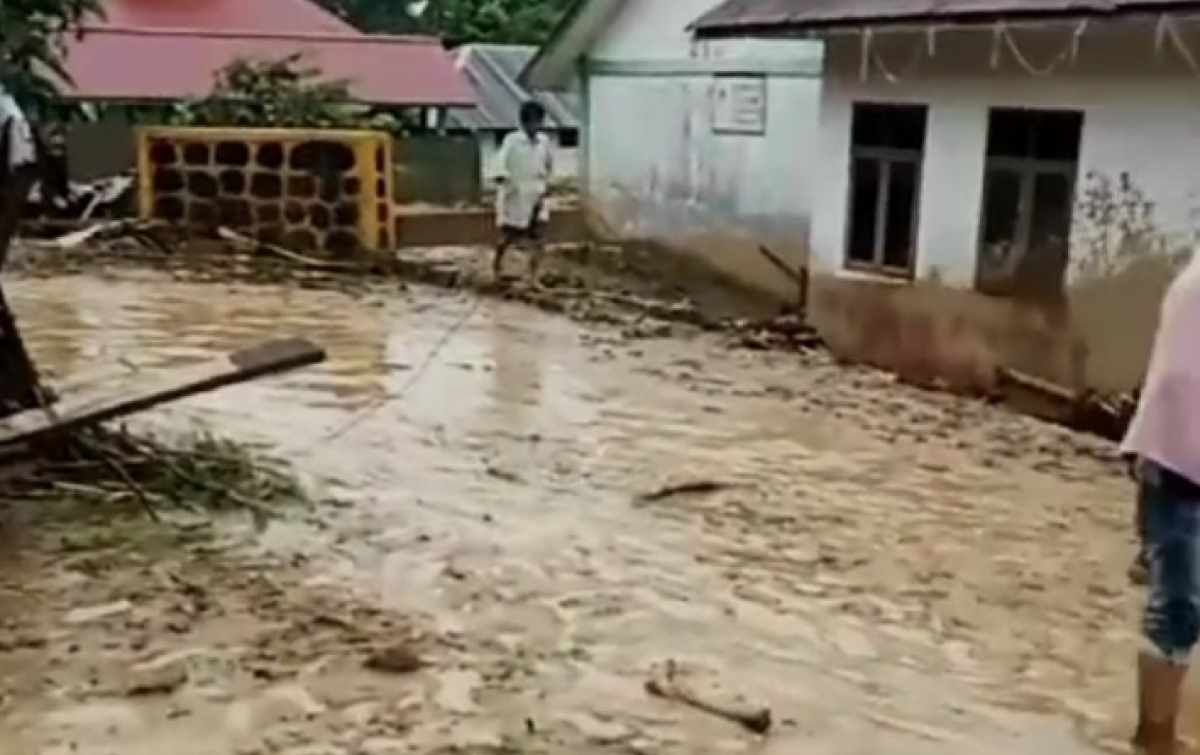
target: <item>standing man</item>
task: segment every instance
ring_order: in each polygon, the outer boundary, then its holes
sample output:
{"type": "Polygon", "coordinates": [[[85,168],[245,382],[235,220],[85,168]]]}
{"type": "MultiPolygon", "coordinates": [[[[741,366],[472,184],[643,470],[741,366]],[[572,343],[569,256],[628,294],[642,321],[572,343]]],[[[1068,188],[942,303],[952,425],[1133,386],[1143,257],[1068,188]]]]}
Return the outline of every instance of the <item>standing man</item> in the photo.
{"type": "Polygon", "coordinates": [[[500,233],[493,260],[493,274],[500,277],[504,255],[512,245],[527,245],[530,257],[529,275],[536,284],[542,250],[543,232],[549,215],[545,202],[553,167],[551,147],[547,138],[542,132],[546,112],[541,104],[533,100],[522,103],[519,113],[520,128],[506,136],[502,143],[497,159],[496,222],[500,233]]]}
{"type": "MultiPolygon", "coordinates": [[[[13,97],[0,84],[0,162],[0,247],[0,269],[7,260],[11,243],[19,224],[31,189],[37,178],[37,151],[32,127],[25,114],[13,97]]],[[[4,64],[0,59],[0,75],[4,64]]]]}
{"type": "Polygon", "coordinates": [[[1139,499],[1148,573],[1142,649],[1138,658],[1138,721],[1133,743],[1145,755],[1177,755],[1176,728],[1184,679],[1192,650],[1200,637],[1200,257],[1196,253],[1172,283],[1164,298],[1147,374],[1137,409],[1121,449],[1138,460],[1139,499]]]}

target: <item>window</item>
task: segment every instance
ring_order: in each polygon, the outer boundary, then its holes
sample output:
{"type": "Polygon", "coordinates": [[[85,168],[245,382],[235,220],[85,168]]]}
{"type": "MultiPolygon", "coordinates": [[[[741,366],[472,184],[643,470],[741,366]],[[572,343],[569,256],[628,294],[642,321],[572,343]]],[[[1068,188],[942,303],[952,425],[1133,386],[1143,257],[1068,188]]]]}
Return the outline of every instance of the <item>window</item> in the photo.
{"type": "Polygon", "coordinates": [[[846,256],[846,267],[892,275],[911,276],[914,269],[918,214],[918,201],[927,124],[927,107],[922,105],[906,105],[859,103],[854,106],[851,131],[851,167],[846,256]]]}
{"type": "Polygon", "coordinates": [[[579,143],[579,134],[578,129],[568,128],[563,128],[558,133],[558,147],[568,149],[577,148],[579,143]]]}
{"type": "Polygon", "coordinates": [[[1083,120],[1080,112],[1007,109],[992,109],[989,114],[976,287],[983,292],[1056,302],[1063,296],[1070,229],[1083,120]]]}

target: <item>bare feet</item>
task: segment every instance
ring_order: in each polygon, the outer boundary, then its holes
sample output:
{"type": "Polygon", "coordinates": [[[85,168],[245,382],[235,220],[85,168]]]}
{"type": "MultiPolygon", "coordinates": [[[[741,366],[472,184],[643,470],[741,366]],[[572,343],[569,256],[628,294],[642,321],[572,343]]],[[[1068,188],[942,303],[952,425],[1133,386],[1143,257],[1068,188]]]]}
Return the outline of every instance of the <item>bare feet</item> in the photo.
{"type": "Polygon", "coordinates": [[[1185,751],[1182,743],[1171,735],[1166,737],[1156,736],[1147,732],[1143,727],[1139,726],[1130,743],[1134,755],[1182,755],[1185,751]]]}

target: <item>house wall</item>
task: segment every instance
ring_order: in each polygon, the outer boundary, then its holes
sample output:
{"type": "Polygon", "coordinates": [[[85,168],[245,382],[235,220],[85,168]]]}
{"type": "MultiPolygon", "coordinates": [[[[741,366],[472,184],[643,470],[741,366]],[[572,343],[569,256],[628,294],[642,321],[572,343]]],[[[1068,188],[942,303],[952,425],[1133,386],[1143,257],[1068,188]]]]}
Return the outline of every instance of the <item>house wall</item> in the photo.
{"type": "MultiPolygon", "coordinates": [[[[1084,30],[1072,55],[1070,41],[1076,26],[1011,32],[1019,53],[1035,67],[1061,58],[1057,71],[1035,76],[1020,64],[1004,39],[997,48],[993,31],[941,32],[935,39],[932,58],[926,34],[876,36],[872,47],[895,78],[883,76],[872,62],[864,76],[862,46],[857,38],[842,37],[828,46],[816,170],[822,189],[816,193],[811,237],[813,282],[812,317],[833,345],[848,354],[919,376],[939,376],[976,386],[990,384],[996,366],[1008,366],[1066,383],[1115,390],[1131,388],[1141,377],[1169,267],[1160,257],[1145,257],[1101,277],[1071,275],[1066,309],[1048,309],[973,292],[989,107],[1066,108],[1085,112],[1076,199],[1082,201],[1096,175],[1115,180],[1124,172],[1153,205],[1153,225],[1172,249],[1187,245],[1194,230],[1200,189],[1200,105],[1195,74],[1174,48],[1158,49],[1154,24],[1107,26],[1094,22],[1084,30]],[[885,281],[843,270],[849,188],[850,122],[854,101],[925,102],[929,116],[919,209],[916,283],[885,281]]],[[[1109,253],[1091,242],[1099,229],[1077,209],[1072,223],[1070,272],[1090,258],[1109,253]]],[[[1183,37],[1188,48],[1200,51],[1200,37],[1190,32],[1183,37]]]]}
{"type": "Polygon", "coordinates": [[[66,132],[66,145],[70,178],[75,181],[88,182],[113,176],[132,169],[136,159],[136,141],[133,126],[127,122],[116,119],[91,122],[70,123],[66,132]]]}
{"type": "Polygon", "coordinates": [[[396,175],[394,201],[399,204],[426,204],[446,206],[478,204],[482,198],[481,168],[475,140],[472,135],[440,134],[413,134],[395,138],[393,151],[396,175]]]}
{"type": "Polygon", "coordinates": [[[764,244],[795,268],[805,265],[809,216],[808,177],[813,164],[820,85],[817,75],[819,52],[811,45],[762,41],[740,42],[694,42],[685,27],[715,4],[715,0],[631,0],[592,48],[583,67],[583,95],[587,117],[580,171],[595,225],[608,236],[656,242],[774,298],[796,299],[796,286],[761,256],[757,245],[764,244]],[[767,77],[767,123],[764,135],[713,133],[714,76],[720,74],[759,74],[767,77]]]}

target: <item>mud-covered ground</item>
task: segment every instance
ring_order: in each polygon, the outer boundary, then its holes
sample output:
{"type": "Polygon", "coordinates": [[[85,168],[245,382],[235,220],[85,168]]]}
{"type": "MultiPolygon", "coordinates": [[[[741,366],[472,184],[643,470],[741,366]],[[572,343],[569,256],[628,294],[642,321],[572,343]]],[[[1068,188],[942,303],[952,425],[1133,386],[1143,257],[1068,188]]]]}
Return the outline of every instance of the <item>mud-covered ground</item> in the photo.
{"type": "Polygon", "coordinates": [[[7,289],[39,360],[59,376],[127,371],[202,357],[284,331],[326,344],[332,358],[318,368],[189,400],[145,420],[170,425],[201,421],[227,434],[266,443],[292,458],[325,504],[283,515],[263,531],[236,520],[155,526],[132,515],[12,511],[2,578],[5,753],[572,753],[888,753],[892,755],[1016,752],[1090,753],[1118,746],[1126,728],[1138,594],[1123,579],[1132,549],[1129,484],[1106,444],[978,403],[903,386],[884,373],[832,364],[819,350],[790,353],[731,348],[731,337],[613,307],[613,317],[568,319],[496,299],[419,286],[346,292],[194,283],[130,271],[16,281],[7,289]],[[696,682],[771,708],[777,726],[765,740],[705,711],[646,696],[649,672],[673,658],[696,682]],[[694,482],[701,490],[654,497],[665,485],[694,482]]]}

